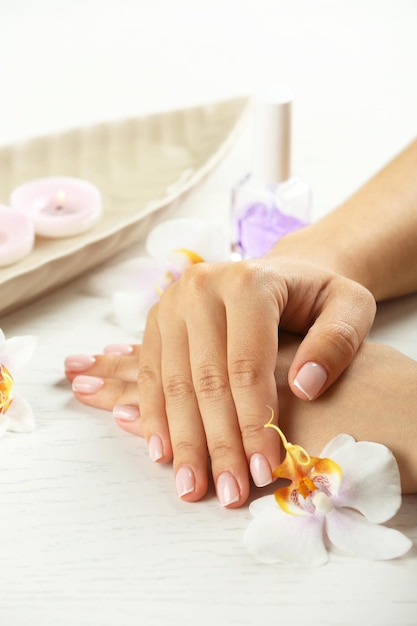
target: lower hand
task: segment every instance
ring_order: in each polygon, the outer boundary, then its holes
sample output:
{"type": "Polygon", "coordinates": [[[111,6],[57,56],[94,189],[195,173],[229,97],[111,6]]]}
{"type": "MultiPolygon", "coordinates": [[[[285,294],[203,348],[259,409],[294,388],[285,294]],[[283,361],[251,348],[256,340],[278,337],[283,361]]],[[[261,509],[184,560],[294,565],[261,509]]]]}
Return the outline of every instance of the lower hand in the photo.
{"type": "Polygon", "coordinates": [[[177,492],[186,500],[199,500],[207,491],[209,455],[220,502],[226,506],[239,506],[247,499],[249,492],[249,471],[258,487],[272,481],[272,470],[279,462],[279,451],[269,429],[262,428],[269,416],[268,404],[278,417],[278,394],[274,375],[278,348],[278,326],[305,336],[294,356],[288,374],[289,386],[293,393],[304,400],[317,398],[333,383],[352,360],[373,321],[375,306],[372,296],[360,285],[326,270],[303,262],[283,258],[265,259],[234,264],[197,264],[166,291],[150,314],[139,359],[140,427],[148,441],[151,457],[162,463],[174,458],[177,492]]]}

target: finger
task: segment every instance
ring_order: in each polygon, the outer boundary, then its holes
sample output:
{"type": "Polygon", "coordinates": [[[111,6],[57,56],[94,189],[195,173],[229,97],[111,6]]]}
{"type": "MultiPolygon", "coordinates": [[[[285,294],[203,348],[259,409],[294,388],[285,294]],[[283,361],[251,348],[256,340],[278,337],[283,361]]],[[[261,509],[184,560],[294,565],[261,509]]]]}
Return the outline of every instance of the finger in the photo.
{"type": "Polygon", "coordinates": [[[376,310],[375,301],[370,292],[360,285],[344,278],[335,276],[328,284],[317,304],[316,320],[301,343],[290,368],[288,381],[293,392],[299,398],[313,400],[321,395],[340,375],[352,361],[372,325],[376,310]]]}
{"type": "Polygon", "coordinates": [[[78,375],[72,380],[72,387],[74,395],[79,401],[86,405],[105,410],[110,411],[117,405],[126,405],[139,406],[139,399],[138,388],[136,382],[126,381],[120,379],[104,378],[94,376],[78,375]]]}
{"type": "MultiPolygon", "coordinates": [[[[191,364],[192,382],[201,416],[210,457],[213,477],[219,501],[225,507],[237,507],[245,502],[249,493],[249,479],[247,462],[242,443],[241,435],[229,382],[227,365],[226,330],[226,319],[224,305],[216,295],[214,276],[210,269],[202,266],[189,273],[186,296],[184,296],[189,347],[188,358],[191,364]],[[210,291],[207,285],[210,280],[210,291]],[[187,304],[187,296],[191,300],[187,304]]],[[[184,434],[188,446],[178,450],[183,463],[193,442],[193,428],[191,424],[187,427],[189,432],[184,434]]],[[[170,427],[172,432],[170,416],[170,427]]]]}
{"type": "Polygon", "coordinates": [[[151,310],[148,316],[139,358],[139,367],[137,380],[140,399],[140,412],[150,457],[153,462],[167,462],[172,460],[172,449],[165,406],[165,401],[162,383],[161,363],[162,353],[161,338],[157,321],[157,312],[159,304],[156,304],[151,310]]]}
{"type": "Polygon", "coordinates": [[[72,385],[74,396],[81,402],[86,405],[105,410],[112,411],[113,416],[120,427],[130,433],[143,437],[144,433],[139,407],[138,388],[136,382],[121,381],[120,379],[106,379],[90,376],[81,375],[74,378],[72,385]]]}
{"type": "Polygon", "coordinates": [[[137,382],[139,362],[139,355],[129,356],[108,354],[102,355],[89,355],[80,354],[68,356],[65,360],[65,375],[71,383],[80,373],[98,377],[118,379],[131,382],[137,382]]]}
{"type": "Polygon", "coordinates": [[[189,501],[195,501],[201,499],[207,491],[208,483],[208,458],[206,438],[194,389],[190,366],[190,359],[187,332],[182,318],[176,310],[178,303],[183,301],[177,296],[178,288],[173,286],[161,300],[158,311],[160,322],[162,349],[161,371],[166,410],[173,453],[175,481],[178,496],[189,501]]]}
{"type": "Polygon", "coordinates": [[[102,353],[106,354],[122,356],[139,356],[140,352],[140,344],[110,344],[105,346],[102,353]]]}
{"type": "Polygon", "coordinates": [[[263,427],[270,417],[270,411],[268,407],[272,407],[276,421],[278,417],[278,402],[276,382],[274,374],[277,360],[278,342],[279,307],[273,291],[268,289],[269,282],[262,267],[255,264],[241,264],[239,274],[235,269],[233,281],[225,279],[223,295],[226,305],[228,337],[227,342],[227,357],[230,385],[238,418],[244,450],[248,461],[252,478],[257,486],[265,486],[272,481],[272,470],[280,463],[280,448],[271,430],[263,427]],[[251,305],[247,306],[250,298],[251,305]]]}
{"type": "Polygon", "coordinates": [[[124,430],[130,433],[141,437],[145,437],[144,431],[143,420],[141,419],[140,410],[138,405],[125,405],[121,404],[113,407],[113,416],[120,427],[124,430]]]}

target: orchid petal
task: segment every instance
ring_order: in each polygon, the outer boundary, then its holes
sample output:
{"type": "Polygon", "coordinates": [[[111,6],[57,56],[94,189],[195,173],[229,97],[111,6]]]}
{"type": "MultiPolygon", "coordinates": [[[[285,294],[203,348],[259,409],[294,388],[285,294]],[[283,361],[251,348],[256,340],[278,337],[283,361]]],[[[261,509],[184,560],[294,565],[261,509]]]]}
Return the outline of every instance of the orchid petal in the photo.
{"type": "Polygon", "coordinates": [[[228,249],[227,240],[220,228],[209,222],[197,219],[185,218],[179,218],[163,221],[151,230],[146,241],[146,248],[150,256],[156,259],[165,260],[171,251],[181,249],[186,249],[196,253],[207,262],[220,261],[224,261],[228,259],[228,249]]]}
{"type": "Polygon", "coordinates": [[[335,437],[325,446],[320,454],[320,457],[332,458],[335,451],[343,447],[347,446],[356,445],[356,440],[350,435],[344,434],[340,434],[335,437]]]}
{"type": "Polygon", "coordinates": [[[145,288],[134,292],[116,292],[112,297],[113,312],[116,323],[122,328],[127,331],[137,335],[143,332],[145,328],[147,316],[151,307],[156,303],[159,298],[157,292],[145,288]]]}
{"type": "Polygon", "coordinates": [[[0,349],[0,364],[5,365],[12,375],[13,377],[29,362],[32,357],[38,342],[38,337],[28,335],[26,336],[19,336],[13,337],[4,341],[0,349]]]}
{"type": "Polygon", "coordinates": [[[8,429],[9,427],[10,420],[8,416],[9,415],[0,414],[0,437],[2,437],[8,429]]]}
{"type": "Polygon", "coordinates": [[[5,337],[4,333],[1,328],[0,331],[0,353],[2,350],[2,348],[5,341],[5,337]]]}
{"type": "Polygon", "coordinates": [[[137,257],[123,262],[107,266],[93,276],[88,279],[85,285],[86,292],[99,297],[106,297],[111,296],[117,291],[135,291],[145,285],[152,289],[154,284],[158,282],[163,274],[165,269],[164,265],[153,259],[146,257],[137,257]]]}
{"type": "Polygon", "coordinates": [[[379,523],[387,521],[398,511],[401,505],[401,489],[399,469],[395,458],[389,449],[380,444],[369,442],[356,442],[352,444],[344,445],[333,451],[332,457],[340,466],[342,470],[342,481],[338,492],[333,499],[338,506],[354,508],[362,513],[371,522],[379,523]]]}
{"type": "Polygon", "coordinates": [[[332,544],[350,556],[359,557],[375,560],[384,560],[398,557],[409,551],[413,544],[411,540],[399,531],[372,523],[355,511],[344,509],[333,509],[326,517],[325,525],[328,537],[332,544]]]}
{"type": "Polygon", "coordinates": [[[281,562],[292,565],[305,566],[315,566],[327,563],[328,557],[323,538],[323,518],[319,516],[296,517],[284,513],[276,504],[274,509],[267,509],[256,515],[247,528],[244,534],[244,543],[249,553],[262,563],[272,563],[281,562]]]}
{"type": "Polygon", "coordinates": [[[32,408],[25,398],[19,395],[15,395],[12,403],[7,412],[7,416],[9,419],[9,423],[7,429],[14,432],[30,432],[34,430],[35,426],[35,422],[32,408]]]}
{"type": "Polygon", "coordinates": [[[249,510],[253,517],[255,517],[267,511],[276,511],[277,505],[275,499],[273,495],[266,495],[268,496],[263,496],[252,501],[249,506],[249,510]]]}

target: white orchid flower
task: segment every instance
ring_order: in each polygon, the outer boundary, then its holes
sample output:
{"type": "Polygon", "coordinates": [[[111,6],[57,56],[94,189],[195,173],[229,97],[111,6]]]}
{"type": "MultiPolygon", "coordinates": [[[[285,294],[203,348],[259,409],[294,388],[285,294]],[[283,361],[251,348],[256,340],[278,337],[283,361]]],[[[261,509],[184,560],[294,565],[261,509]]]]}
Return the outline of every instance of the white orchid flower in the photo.
{"type": "Polygon", "coordinates": [[[146,241],[146,250],[149,256],[137,257],[107,268],[93,277],[87,287],[89,291],[98,296],[110,296],[112,300],[114,317],[119,326],[130,332],[138,334],[144,330],[147,316],[150,309],[158,300],[163,291],[179,278],[188,267],[199,262],[226,261],[228,253],[226,237],[218,227],[206,221],[188,218],[179,218],[162,222],[150,231],[146,241]]]}
{"type": "Polygon", "coordinates": [[[275,428],[279,433],[286,450],[286,458],[274,471],[274,477],[290,479],[291,484],[280,488],[272,495],[260,498],[251,503],[250,511],[254,517],[245,532],[244,542],[250,554],[260,561],[266,563],[284,563],[299,566],[316,566],[326,563],[328,559],[327,546],[336,548],[347,555],[374,560],[392,559],[405,554],[412,546],[411,540],[397,530],[379,525],[393,517],[401,506],[401,490],[398,466],[392,453],[384,445],[368,442],[357,442],[349,435],[339,435],[326,446],[319,457],[310,457],[306,451],[299,446],[288,443],[281,430],[270,422],[265,425],[275,428]]]}
{"type": "Polygon", "coordinates": [[[0,437],[7,431],[22,432],[29,432],[33,430],[35,425],[33,411],[27,400],[14,391],[14,381],[16,376],[21,369],[31,358],[34,352],[37,342],[37,338],[33,336],[17,336],[6,340],[3,332],[0,328],[0,437]]]}

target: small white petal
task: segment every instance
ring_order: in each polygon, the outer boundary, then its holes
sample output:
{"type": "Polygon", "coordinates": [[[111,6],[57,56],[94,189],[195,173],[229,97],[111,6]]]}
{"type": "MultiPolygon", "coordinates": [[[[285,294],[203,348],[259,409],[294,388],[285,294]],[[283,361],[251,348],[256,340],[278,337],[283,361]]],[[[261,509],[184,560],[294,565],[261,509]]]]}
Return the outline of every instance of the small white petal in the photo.
{"type": "Polygon", "coordinates": [[[4,333],[0,327],[0,352],[1,352],[3,344],[5,341],[5,337],[4,333]]]}
{"type": "Polygon", "coordinates": [[[410,539],[397,530],[371,523],[358,512],[345,509],[340,510],[334,509],[325,518],[325,524],[328,537],[332,544],[350,556],[359,557],[374,560],[385,560],[398,557],[409,551],[413,544],[410,539]]]}
{"type": "Polygon", "coordinates": [[[351,446],[356,444],[356,440],[351,435],[345,434],[340,434],[331,440],[324,448],[320,454],[320,458],[328,458],[333,459],[333,455],[337,449],[338,450],[347,446],[351,446]]]}
{"type": "Polygon", "coordinates": [[[249,506],[249,510],[251,514],[255,517],[265,511],[275,511],[276,507],[278,506],[276,501],[274,495],[268,495],[256,499],[251,502],[249,506]]]}
{"type": "Polygon", "coordinates": [[[6,340],[3,344],[0,353],[0,364],[4,364],[14,378],[19,371],[30,361],[35,351],[38,342],[38,338],[34,336],[29,335],[25,336],[16,336],[6,340]]]}
{"type": "Polygon", "coordinates": [[[151,257],[158,259],[165,260],[170,253],[174,250],[184,248],[189,250],[199,255],[205,262],[224,261],[228,259],[228,249],[226,237],[220,229],[210,222],[196,219],[186,218],[179,218],[162,222],[152,229],[147,238],[146,243],[146,248],[151,257]]]}
{"type": "Polygon", "coordinates": [[[401,505],[401,489],[399,469],[395,458],[389,449],[380,444],[369,442],[356,442],[352,445],[346,445],[334,450],[331,458],[342,468],[342,481],[338,492],[335,496],[335,501],[339,507],[350,507],[358,510],[371,521],[377,523],[384,522],[393,517],[401,505]]]}
{"type": "Polygon", "coordinates": [[[15,395],[12,403],[7,412],[7,416],[9,419],[8,430],[15,432],[30,432],[34,430],[35,426],[35,422],[32,408],[26,399],[19,395],[15,395]]]}
{"type": "Polygon", "coordinates": [[[321,565],[327,562],[328,557],[323,538],[323,517],[311,515],[305,516],[295,516],[285,513],[276,505],[275,510],[266,509],[254,518],[250,523],[244,534],[244,543],[249,553],[258,560],[264,563],[275,563],[279,562],[291,565],[308,567],[321,565]]]}
{"type": "Polygon", "coordinates": [[[0,414],[0,437],[2,437],[8,429],[9,427],[10,420],[8,416],[4,414],[0,414]]]}
{"type": "Polygon", "coordinates": [[[145,285],[151,286],[159,280],[165,269],[163,265],[154,259],[146,257],[137,257],[117,264],[108,266],[88,278],[84,286],[86,292],[99,297],[110,297],[117,291],[135,291],[141,288],[145,285]]]}
{"type": "Polygon", "coordinates": [[[147,316],[151,307],[158,301],[159,297],[157,293],[151,288],[140,289],[136,292],[116,292],[112,298],[113,312],[116,323],[122,328],[137,335],[143,332],[145,328],[147,316]]]}

